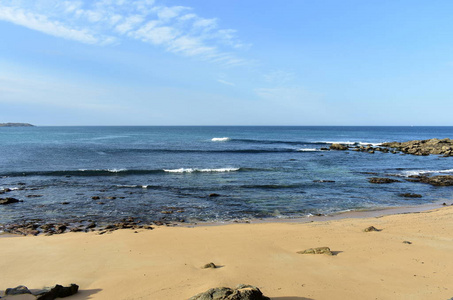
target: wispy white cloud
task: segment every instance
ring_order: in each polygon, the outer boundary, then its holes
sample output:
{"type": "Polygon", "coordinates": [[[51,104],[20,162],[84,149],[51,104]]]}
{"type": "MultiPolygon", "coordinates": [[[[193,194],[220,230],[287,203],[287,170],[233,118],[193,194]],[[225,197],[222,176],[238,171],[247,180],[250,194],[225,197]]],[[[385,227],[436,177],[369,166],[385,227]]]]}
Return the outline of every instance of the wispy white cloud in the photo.
{"type": "Polygon", "coordinates": [[[46,16],[41,14],[30,12],[20,8],[10,7],[5,7],[0,4],[0,19],[6,21],[48,34],[55,36],[90,44],[94,44],[103,43],[103,39],[92,34],[86,30],[81,30],[69,27],[59,21],[51,20],[46,16]]]}
{"type": "Polygon", "coordinates": [[[54,36],[89,44],[97,44],[102,45],[121,41],[128,38],[136,39],[149,44],[163,48],[165,51],[227,65],[236,65],[246,63],[234,53],[238,49],[244,49],[250,46],[239,41],[235,30],[219,28],[218,20],[214,18],[203,18],[194,13],[192,7],[160,5],[153,0],[135,0],[131,1],[119,0],[70,1],[44,0],[26,1],[22,0],[1,0],[0,5],[0,19],[54,36]]]}
{"type": "Polygon", "coordinates": [[[235,86],[235,84],[231,82],[226,81],[226,80],[219,79],[216,81],[225,85],[234,86],[235,86]]]}

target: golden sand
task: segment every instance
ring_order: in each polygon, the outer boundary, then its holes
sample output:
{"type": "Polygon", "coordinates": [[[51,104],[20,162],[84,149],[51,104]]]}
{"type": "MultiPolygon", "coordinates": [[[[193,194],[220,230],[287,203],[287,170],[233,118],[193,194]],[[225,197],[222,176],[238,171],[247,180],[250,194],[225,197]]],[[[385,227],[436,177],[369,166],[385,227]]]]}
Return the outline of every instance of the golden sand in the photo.
{"type": "Polygon", "coordinates": [[[73,282],[80,286],[80,293],[67,299],[132,299],[183,300],[213,287],[224,286],[234,287],[241,283],[255,285],[267,296],[274,300],[331,299],[437,299],[446,300],[453,297],[453,207],[449,206],[427,212],[391,215],[381,217],[345,219],[307,223],[281,223],[235,224],[218,226],[180,227],[159,227],[153,230],[121,230],[102,235],[95,233],[72,233],[50,236],[0,237],[0,290],[21,285],[36,289],[57,284],[68,285],[73,282]],[[297,254],[301,249],[328,246],[335,255],[297,254]],[[363,232],[368,226],[373,226],[381,231],[363,232]],[[219,268],[201,268],[210,261],[219,268]]]}

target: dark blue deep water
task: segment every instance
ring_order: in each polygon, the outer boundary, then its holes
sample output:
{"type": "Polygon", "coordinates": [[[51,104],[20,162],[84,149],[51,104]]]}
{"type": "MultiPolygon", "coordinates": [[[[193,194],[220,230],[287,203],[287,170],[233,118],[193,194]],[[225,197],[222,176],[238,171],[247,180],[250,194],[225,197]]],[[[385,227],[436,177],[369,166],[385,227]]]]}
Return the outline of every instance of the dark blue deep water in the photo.
{"type": "Polygon", "coordinates": [[[0,128],[0,189],[8,188],[13,190],[0,196],[21,199],[22,203],[0,206],[0,223],[39,219],[58,221],[85,219],[110,222],[131,216],[147,222],[158,219],[196,221],[221,221],[245,218],[300,217],[315,214],[328,214],[343,211],[420,204],[452,200],[453,187],[435,187],[425,184],[404,181],[405,176],[426,172],[453,174],[453,157],[403,155],[377,152],[373,154],[350,151],[319,151],[333,142],[373,144],[391,141],[437,138],[453,138],[453,127],[33,127],[28,128],[0,128]],[[394,176],[403,182],[384,185],[370,184],[367,178],[375,176],[394,176]],[[399,197],[400,193],[422,193],[422,198],[410,199],[399,197]],[[319,180],[327,180],[335,182],[314,182],[319,180]],[[213,192],[220,196],[209,197],[213,192]]]}

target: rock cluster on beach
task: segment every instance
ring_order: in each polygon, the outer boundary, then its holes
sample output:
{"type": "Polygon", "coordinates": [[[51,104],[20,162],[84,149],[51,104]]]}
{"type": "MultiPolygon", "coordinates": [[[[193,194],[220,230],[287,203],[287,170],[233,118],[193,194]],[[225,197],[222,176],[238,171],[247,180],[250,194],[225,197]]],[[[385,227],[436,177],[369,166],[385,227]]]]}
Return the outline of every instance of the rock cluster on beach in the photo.
{"type": "MultiPolygon", "coordinates": [[[[16,224],[0,225],[0,229],[7,233],[25,235],[33,235],[35,236],[41,234],[48,235],[60,234],[68,232],[85,232],[98,231],[99,234],[103,234],[121,229],[131,229],[135,230],[142,229],[150,230],[154,228],[150,225],[140,224],[140,222],[133,220],[135,219],[131,217],[122,220],[122,221],[114,224],[110,224],[103,226],[98,226],[95,222],[89,221],[82,221],[78,224],[60,223],[49,223],[41,224],[38,222],[27,222],[16,224]]],[[[158,225],[164,225],[163,223],[158,225]]],[[[157,226],[158,221],[156,221],[157,226]]]]}
{"type": "Polygon", "coordinates": [[[75,284],[71,284],[68,288],[58,284],[51,288],[45,288],[41,290],[34,292],[30,291],[26,286],[21,285],[14,288],[7,288],[5,291],[5,296],[29,295],[37,296],[36,297],[37,300],[52,300],[58,298],[63,298],[71,296],[78,292],[79,286],[75,284]]]}

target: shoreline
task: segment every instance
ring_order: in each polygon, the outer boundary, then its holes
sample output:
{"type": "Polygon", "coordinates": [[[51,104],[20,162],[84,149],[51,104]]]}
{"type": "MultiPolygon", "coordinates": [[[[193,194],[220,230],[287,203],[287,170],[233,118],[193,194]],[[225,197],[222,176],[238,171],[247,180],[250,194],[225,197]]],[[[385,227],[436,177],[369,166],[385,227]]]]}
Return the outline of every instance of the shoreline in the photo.
{"type": "MultiPolygon", "coordinates": [[[[135,222],[128,223],[126,220],[132,217],[125,218],[123,224],[127,224],[130,226],[120,227],[115,227],[115,225],[108,223],[101,223],[100,225],[88,230],[66,231],[57,233],[53,232],[51,235],[66,234],[72,232],[95,232],[103,234],[105,233],[123,229],[132,229],[136,230],[157,228],[162,227],[184,227],[189,228],[200,227],[225,226],[235,224],[268,224],[289,223],[302,224],[307,223],[333,221],[345,219],[356,218],[360,219],[367,218],[377,218],[389,215],[396,215],[412,213],[419,213],[437,209],[447,206],[453,206],[453,202],[449,204],[441,200],[430,203],[415,205],[388,207],[379,207],[368,209],[351,210],[322,215],[314,215],[289,218],[284,217],[280,218],[254,218],[213,222],[209,221],[189,222],[165,221],[156,224],[153,222],[149,223],[135,222]]],[[[0,230],[0,238],[6,237],[23,236],[35,236],[46,235],[45,231],[35,234],[30,233],[26,234],[15,232],[0,230]]],[[[4,227],[18,223],[0,224],[4,227]]],[[[65,222],[57,222],[54,224],[65,224],[65,222]]],[[[72,225],[79,224],[79,228],[81,223],[75,223],[72,225]]],[[[31,221],[24,224],[34,223],[31,221]]],[[[86,224],[86,221],[81,222],[86,224]]],[[[47,222],[42,224],[49,224],[47,222]]]]}
{"type": "Polygon", "coordinates": [[[450,299],[453,295],[451,284],[453,276],[453,206],[449,205],[429,210],[357,218],[354,213],[347,218],[323,220],[318,219],[305,223],[291,222],[235,223],[222,226],[161,226],[151,230],[118,230],[101,236],[96,232],[84,233],[68,233],[50,236],[23,237],[17,236],[0,238],[0,257],[9,258],[0,261],[0,267],[7,276],[0,278],[0,290],[21,285],[34,289],[60,284],[66,286],[72,283],[80,285],[80,292],[68,299],[187,299],[210,288],[222,286],[234,287],[239,284],[249,284],[259,287],[264,294],[274,300],[373,299],[450,299]],[[329,246],[335,255],[301,255],[296,252],[309,248],[329,246]],[[202,269],[203,265],[212,262],[217,265],[217,269],[202,269]],[[379,232],[363,232],[368,226],[375,226],[379,232]]]}
{"type": "Polygon", "coordinates": [[[278,223],[301,223],[299,224],[317,222],[332,221],[353,218],[377,218],[389,215],[395,215],[413,213],[419,213],[437,209],[447,206],[453,206],[453,200],[451,203],[447,203],[443,200],[438,200],[434,202],[417,205],[383,207],[379,207],[367,209],[351,210],[322,215],[316,215],[288,218],[285,217],[281,218],[256,218],[218,222],[205,222],[183,223],[179,223],[175,222],[174,224],[181,227],[192,227],[215,226],[219,226],[235,224],[255,224],[278,223]],[[444,202],[447,205],[443,205],[444,202]]]}

